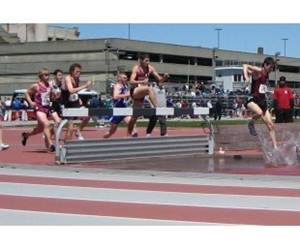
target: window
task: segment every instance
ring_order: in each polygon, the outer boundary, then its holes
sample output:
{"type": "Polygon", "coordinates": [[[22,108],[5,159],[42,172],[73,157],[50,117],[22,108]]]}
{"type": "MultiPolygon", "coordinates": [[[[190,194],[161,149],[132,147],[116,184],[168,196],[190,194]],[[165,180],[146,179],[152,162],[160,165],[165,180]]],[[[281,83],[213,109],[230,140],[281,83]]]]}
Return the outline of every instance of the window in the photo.
{"type": "Polygon", "coordinates": [[[243,77],[239,74],[235,74],[234,77],[234,81],[237,82],[241,82],[242,78],[243,77]]]}

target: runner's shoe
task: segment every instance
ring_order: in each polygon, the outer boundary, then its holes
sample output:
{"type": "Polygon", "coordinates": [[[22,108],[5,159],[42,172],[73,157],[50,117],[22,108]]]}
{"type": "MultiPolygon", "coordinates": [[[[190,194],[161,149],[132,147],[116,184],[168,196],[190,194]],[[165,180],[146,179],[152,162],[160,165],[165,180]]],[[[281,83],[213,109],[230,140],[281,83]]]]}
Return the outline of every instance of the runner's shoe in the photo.
{"type": "Polygon", "coordinates": [[[250,122],[249,120],[248,127],[250,135],[255,136],[257,136],[257,133],[255,127],[254,122],[252,119],[250,122]]]}
{"type": "Polygon", "coordinates": [[[28,137],[27,133],[25,132],[23,132],[21,136],[22,136],[22,138],[21,142],[23,146],[26,146],[27,141],[28,137]]]}
{"type": "Polygon", "coordinates": [[[7,144],[2,143],[1,145],[0,143],[0,151],[8,149],[10,146],[7,144]]]}

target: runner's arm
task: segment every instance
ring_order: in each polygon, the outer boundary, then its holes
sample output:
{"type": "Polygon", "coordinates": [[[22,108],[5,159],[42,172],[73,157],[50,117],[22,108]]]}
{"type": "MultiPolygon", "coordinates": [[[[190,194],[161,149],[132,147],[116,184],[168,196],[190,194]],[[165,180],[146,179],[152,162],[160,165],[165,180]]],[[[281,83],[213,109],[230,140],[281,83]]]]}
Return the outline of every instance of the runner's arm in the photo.
{"type": "Polygon", "coordinates": [[[71,81],[70,77],[66,77],[66,78],[65,82],[67,90],[72,94],[76,93],[83,89],[87,88],[91,85],[91,81],[87,81],[85,84],[76,88],[73,87],[72,80],[71,81]]]}
{"type": "Polygon", "coordinates": [[[27,90],[25,94],[25,97],[30,106],[34,108],[36,104],[32,99],[31,97],[36,93],[38,86],[37,84],[34,84],[30,86],[27,90]]]}
{"type": "Polygon", "coordinates": [[[162,83],[166,81],[167,79],[168,81],[169,76],[170,75],[166,73],[164,74],[162,75],[164,76],[160,76],[154,67],[150,66],[148,67],[151,67],[153,74],[153,75],[158,83],[162,83]]]}
{"type": "Polygon", "coordinates": [[[259,68],[259,67],[247,64],[243,64],[243,77],[244,81],[248,82],[250,81],[250,77],[251,75],[256,73],[261,72],[261,68],[259,68]]]}

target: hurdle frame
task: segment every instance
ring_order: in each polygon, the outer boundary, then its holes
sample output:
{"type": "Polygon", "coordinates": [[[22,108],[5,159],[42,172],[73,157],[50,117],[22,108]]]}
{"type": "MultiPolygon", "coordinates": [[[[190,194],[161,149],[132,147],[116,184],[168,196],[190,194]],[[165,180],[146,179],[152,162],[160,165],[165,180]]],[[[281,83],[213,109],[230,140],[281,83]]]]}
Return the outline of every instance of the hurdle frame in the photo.
{"type": "Polygon", "coordinates": [[[67,124],[70,120],[67,118],[78,117],[105,116],[164,116],[196,115],[202,116],[204,122],[206,123],[210,131],[208,137],[208,154],[209,156],[213,155],[215,142],[214,135],[214,130],[213,125],[206,117],[209,113],[209,108],[204,107],[188,108],[176,108],[161,107],[157,108],[112,108],[108,109],[104,108],[63,108],[62,113],[63,118],[55,132],[55,160],[57,164],[66,164],[66,148],[60,143],[60,139],[63,129],[67,124]]]}

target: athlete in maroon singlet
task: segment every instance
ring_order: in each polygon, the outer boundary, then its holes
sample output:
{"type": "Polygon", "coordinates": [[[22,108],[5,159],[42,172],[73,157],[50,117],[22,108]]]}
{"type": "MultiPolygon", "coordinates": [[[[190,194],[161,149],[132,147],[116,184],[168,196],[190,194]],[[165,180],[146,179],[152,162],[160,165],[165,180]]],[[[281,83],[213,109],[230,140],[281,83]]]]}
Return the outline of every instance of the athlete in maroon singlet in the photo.
{"type": "MultiPolygon", "coordinates": [[[[69,71],[69,75],[67,75],[64,82],[61,87],[62,91],[62,104],[67,108],[79,108],[83,106],[82,103],[81,99],[79,97],[78,93],[80,90],[87,89],[91,86],[92,82],[88,81],[84,84],[80,85],[80,78],[82,67],[79,63],[75,63],[70,66],[69,71]]],[[[83,140],[84,139],[81,134],[81,132],[88,123],[90,119],[90,117],[81,118],[82,121],[78,130],[75,125],[73,123],[73,119],[69,119],[67,131],[66,135],[66,139],[72,139],[73,131],[75,129],[77,130],[76,135],[79,140],[83,140]]]]}
{"type": "MultiPolygon", "coordinates": [[[[130,79],[131,88],[130,90],[130,94],[133,100],[133,107],[142,107],[144,103],[144,97],[148,95],[151,103],[152,103],[153,107],[157,107],[157,102],[155,93],[152,88],[149,84],[149,79],[151,76],[155,78],[158,84],[160,84],[166,81],[170,76],[166,73],[162,76],[160,76],[154,67],[150,63],[150,57],[146,54],[141,54],[139,58],[138,64],[133,67],[132,72],[130,79]]],[[[128,131],[126,135],[131,136],[134,126],[138,117],[132,116],[132,117],[128,125],[128,131]]]]}
{"type": "Polygon", "coordinates": [[[267,126],[274,147],[276,150],[277,146],[274,125],[270,112],[268,110],[266,97],[268,78],[269,80],[269,73],[273,71],[275,64],[274,58],[268,57],[263,61],[262,67],[258,67],[246,64],[243,65],[243,75],[246,82],[250,82],[250,76],[252,76],[251,95],[245,105],[247,109],[248,109],[254,113],[254,115],[248,124],[249,131],[251,135],[256,136],[257,134],[254,126],[254,122],[258,119],[261,118],[267,126]]]}
{"type": "Polygon", "coordinates": [[[53,87],[49,82],[49,70],[45,68],[40,70],[38,75],[39,77],[39,81],[28,88],[26,94],[26,98],[31,107],[35,109],[38,125],[31,132],[27,133],[26,132],[22,133],[22,144],[25,146],[28,138],[39,133],[43,132],[45,137],[45,141],[46,147],[52,152],[56,150],[53,144],[51,136],[53,133],[53,128],[51,129],[50,121],[49,121],[48,117],[51,116],[56,124],[60,123],[60,119],[57,113],[52,109],[51,104],[51,91],[53,87]]]}

